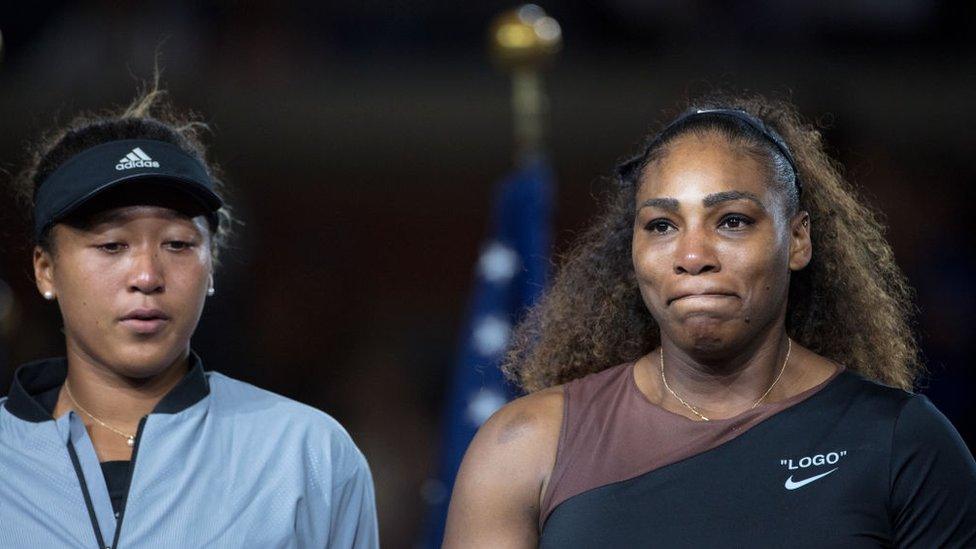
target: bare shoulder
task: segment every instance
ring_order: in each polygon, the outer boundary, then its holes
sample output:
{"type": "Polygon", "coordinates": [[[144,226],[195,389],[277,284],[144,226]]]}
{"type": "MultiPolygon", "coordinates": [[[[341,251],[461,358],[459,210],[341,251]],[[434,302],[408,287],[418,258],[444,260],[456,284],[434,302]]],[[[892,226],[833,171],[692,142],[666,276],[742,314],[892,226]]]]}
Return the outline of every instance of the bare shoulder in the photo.
{"type": "Polygon", "coordinates": [[[507,404],[497,411],[482,425],[467,451],[461,472],[465,474],[486,475],[500,474],[507,482],[512,480],[508,471],[515,466],[526,476],[525,481],[543,483],[554,465],[557,446],[562,422],[564,399],[562,386],[545,389],[519,398],[507,404]]]}
{"type": "Polygon", "coordinates": [[[533,446],[551,441],[554,435],[557,439],[561,426],[564,401],[563,390],[561,385],[539,391],[519,398],[505,405],[489,418],[479,431],[478,437],[482,444],[493,446],[507,446],[513,444],[524,446],[533,446]]]}
{"type": "Polygon", "coordinates": [[[540,495],[553,467],[561,428],[564,400],[562,387],[552,387],[517,399],[498,410],[480,429],[466,452],[457,477],[450,505],[444,547],[534,547],[536,543],[540,495]]]}

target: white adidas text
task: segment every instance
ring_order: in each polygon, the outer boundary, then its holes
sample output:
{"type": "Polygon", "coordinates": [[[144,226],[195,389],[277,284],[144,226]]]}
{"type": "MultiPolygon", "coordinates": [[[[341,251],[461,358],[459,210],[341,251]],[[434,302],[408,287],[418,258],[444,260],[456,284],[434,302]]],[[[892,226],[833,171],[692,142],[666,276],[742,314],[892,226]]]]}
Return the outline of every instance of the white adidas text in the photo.
{"type": "Polygon", "coordinates": [[[116,170],[120,171],[140,167],[160,168],[160,164],[156,161],[152,160],[147,154],[138,147],[136,147],[124,157],[119,160],[115,167],[116,170]]]}
{"type": "Polygon", "coordinates": [[[140,167],[149,167],[158,168],[160,163],[151,160],[149,161],[141,160],[135,161],[131,161],[127,160],[127,161],[120,163],[115,166],[115,169],[120,171],[133,168],[140,167]]]}

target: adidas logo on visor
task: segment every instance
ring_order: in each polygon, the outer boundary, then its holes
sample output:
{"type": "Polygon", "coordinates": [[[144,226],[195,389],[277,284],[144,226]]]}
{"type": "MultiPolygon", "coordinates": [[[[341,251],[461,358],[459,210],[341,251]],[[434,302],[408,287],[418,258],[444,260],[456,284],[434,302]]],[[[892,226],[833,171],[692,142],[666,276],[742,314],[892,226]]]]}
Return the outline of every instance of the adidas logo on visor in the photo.
{"type": "Polygon", "coordinates": [[[158,162],[154,161],[143,151],[138,147],[136,147],[124,157],[120,159],[115,167],[116,170],[120,171],[134,168],[143,167],[159,168],[160,166],[158,162]]]}

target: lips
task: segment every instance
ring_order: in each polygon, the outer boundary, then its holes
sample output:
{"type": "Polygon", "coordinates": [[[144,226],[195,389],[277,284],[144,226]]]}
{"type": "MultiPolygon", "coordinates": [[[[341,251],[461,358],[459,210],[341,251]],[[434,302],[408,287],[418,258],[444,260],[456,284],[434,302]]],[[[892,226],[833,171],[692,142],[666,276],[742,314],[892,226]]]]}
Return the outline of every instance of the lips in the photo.
{"type": "Polygon", "coordinates": [[[693,299],[719,299],[733,297],[738,297],[735,293],[717,289],[707,289],[709,290],[691,291],[680,292],[667,300],[668,305],[680,300],[693,299]]]}
{"type": "Polygon", "coordinates": [[[139,309],[135,309],[129,312],[122,317],[121,320],[169,320],[169,316],[161,310],[155,309],[141,308],[139,309]]]}
{"type": "Polygon", "coordinates": [[[137,333],[142,334],[150,334],[155,333],[163,329],[170,319],[169,315],[158,309],[141,308],[130,311],[120,318],[120,323],[137,333]]]}

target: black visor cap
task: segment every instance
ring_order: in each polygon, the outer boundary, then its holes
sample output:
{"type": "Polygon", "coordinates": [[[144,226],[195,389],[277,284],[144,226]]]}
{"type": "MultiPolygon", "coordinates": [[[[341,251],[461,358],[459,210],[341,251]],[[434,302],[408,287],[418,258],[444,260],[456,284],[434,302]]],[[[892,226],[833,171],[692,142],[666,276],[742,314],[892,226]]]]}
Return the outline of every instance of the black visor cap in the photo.
{"type": "Polygon", "coordinates": [[[40,185],[35,196],[34,219],[34,236],[38,242],[53,224],[90,209],[83,206],[93,206],[103,202],[100,198],[107,193],[111,195],[131,197],[134,203],[138,201],[141,186],[145,186],[147,196],[159,196],[160,192],[183,195],[200,208],[199,212],[207,216],[212,229],[216,230],[218,221],[217,212],[223,204],[221,197],[215,192],[213,182],[204,166],[195,158],[170,143],[152,140],[120,140],[101,144],[86,150],[65,162],[40,185]]]}

